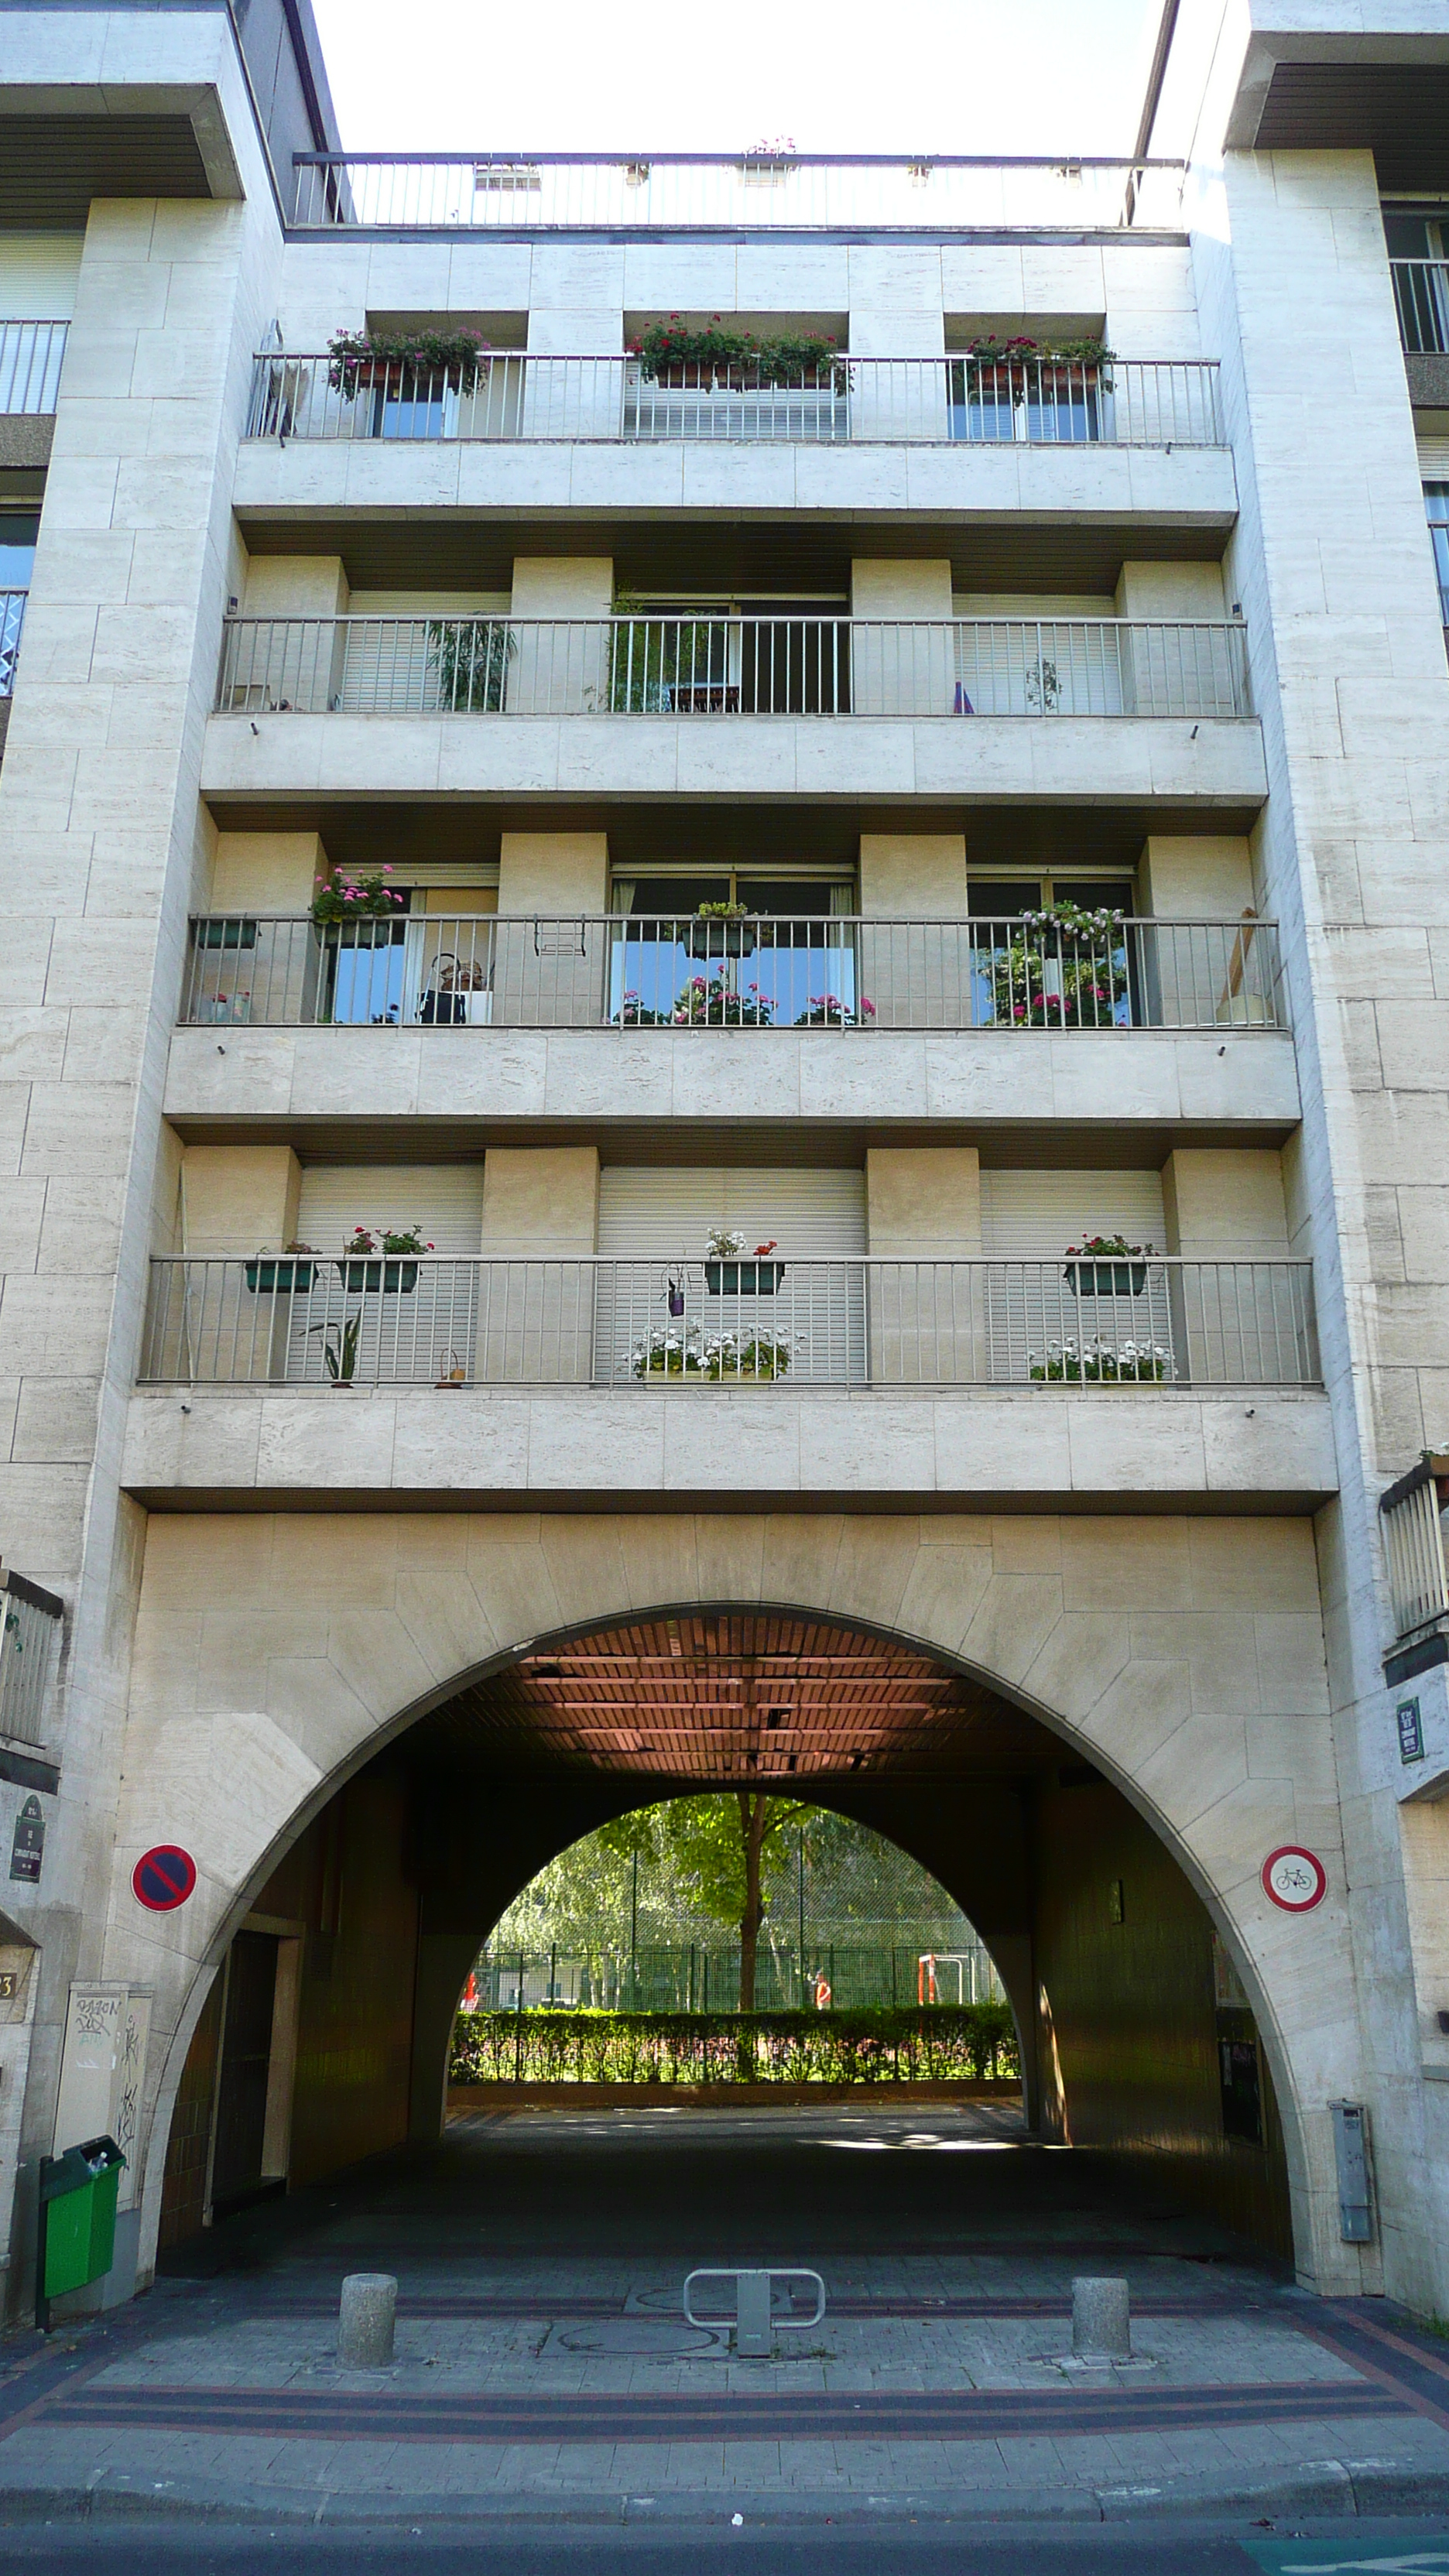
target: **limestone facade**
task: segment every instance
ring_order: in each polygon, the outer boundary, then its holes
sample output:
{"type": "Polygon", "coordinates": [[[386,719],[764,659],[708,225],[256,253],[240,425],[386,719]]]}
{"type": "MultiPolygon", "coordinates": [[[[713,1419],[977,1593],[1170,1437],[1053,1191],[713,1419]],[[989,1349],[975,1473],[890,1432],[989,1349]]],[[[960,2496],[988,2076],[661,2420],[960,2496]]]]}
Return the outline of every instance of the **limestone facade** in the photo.
{"type": "MultiPolygon", "coordinates": [[[[796,238],[291,225],[289,149],[261,130],[229,17],[203,7],[5,12],[0,109],[94,123],[145,107],[193,136],[194,193],[95,197],[45,278],[70,322],[0,783],[0,1560],[64,1600],[65,1649],[40,1740],[0,1739],[0,1851],[41,1796],[43,1869],[4,1882],[0,1948],[35,1963],[0,2038],[0,2247],[23,2306],[38,2159],[53,2149],[72,1991],[123,1987],[150,2015],[118,2296],[153,2266],[172,2109],[213,1980],[262,1889],[342,1786],[454,1695],[546,1639],[647,1611],[788,1607],[902,1637],[1039,1720],[1145,1817],[1189,1882],[1249,1999],[1281,2116],[1301,2276],[1449,2311],[1444,1804],[1401,1805],[1379,1495],[1446,1426],[1449,690],[1416,433],[1382,221],[1387,146],[1262,142],[1279,71],[1373,43],[1325,0],[1287,32],[1245,0],[1215,52],[1185,5],[1155,145],[1188,165],[1133,223],[1055,220],[796,238]],[[661,1173],[776,1174],[803,1231],[858,1173],[865,1231],[839,1262],[971,1273],[950,1361],[912,1383],[590,1384],[587,1329],[549,1383],[513,1340],[500,1384],[386,1370],[344,1396],[275,1338],[259,1367],[147,1362],[156,1264],[214,1265],[227,1331],[299,1237],[369,1217],[449,1233],[449,1261],[588,1269],[613,1173],[653,1208],[661,1173]],[[653,886],[670,912],[730,890],[763,913],[930,933],[920,992],[969,920],[1094,897],[1147,923],[1210,926],[1228,973],[1175,1021],[1131,996],[1098,1028],[992,1023],[977,967],[911,1025],[840,1030],[793,1006],[770,1029],[630,1025],[598,959],[653,886]],[[448,435],[253,435],[258,363],[320,370],[332,333],[451,315],[533,362],[618,360],[643,321],[673,313],[819,317],[861,363],[859,439],[628,437],[602,406],[569,437],[448,435]],[[1312,1323],[1279,1369],[1234,1368],[1216,1322],[1195,1378],[1095,1386],[968,1369],[991,1264],[1050,1272],[1086,1232],[1146,1234],[1176,1280],[1312,1272],[1312,1323]],[[884,359],[947,370],[975,333],[1063,326],[1140,368],[1215,369],[1221,441],[1045,437],[1026,409],[1011,439],[875,437],[864,371],[884,359]],[[750,712],[722,663],[715,704],[611,710],[602,620],[629,614],[858,622],[854,675],[904,631],[924,694],[897,713],[750,712]],[[365,704],[369,620],[412,621],[423,672],[439,619],[501,621],[509,671],[548,694],[574,628],[592,637],[545,714],[365,704]],[[1236,712],[1053,709],[1073,637],[1112,631],[1153,663],[1189,629],[1244,649],[1251,694],[1236,712]],[[500,973],[441,1028],[407,982],[430,916],[515,927],[551,1001],[508,1013],[500,973]],[[336,865],[389,866],[410,904],[372,1006],[342,1007],[341,941],[308,949],[313,881],[336,865]],[[1035,706],[956,721],[944,679],[958,626],[1038,634],[1035,706]],[[1340,2233],[1331,2105],[1368,2104],[1377,2177],[1373,2242],[1340,2233]],[[293,620],[253,700],[217,690],[235,619],[293,620]],[[138,1905],[131,1871],[162,1840],[194,1856],[196,1893],[170,1914],[138,1905]],[[1327,1893],[1305,1916],[1271,1902],[1263,1866],[1285,1844],[1318,1856],[1327,1893]],[[1272,1009],[1235,1007],[1245,951],[1277,925],[1272,1009]],[[265,1011],[240,979],[284,933],[299,964],[265,1011]],[[211,938],[231,973],[225,1009],[187,1004],[211,938]]],[[[0,324],[35,313],[34,240],[0,234],[0,324]]],[[[1449,0],[1430,0],[1384,55],[1449,66],[1449,0]]],[[[883,1336],[897,1358],[925,1309],[920,1285],[883,1336]]]]}

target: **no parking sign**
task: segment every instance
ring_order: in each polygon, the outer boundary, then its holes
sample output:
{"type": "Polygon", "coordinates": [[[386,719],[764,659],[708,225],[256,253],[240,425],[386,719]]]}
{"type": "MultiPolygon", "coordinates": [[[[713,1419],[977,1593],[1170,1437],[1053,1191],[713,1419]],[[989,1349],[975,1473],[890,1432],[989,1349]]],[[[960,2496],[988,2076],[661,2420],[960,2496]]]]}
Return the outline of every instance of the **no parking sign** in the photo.
{"type": "Polygon", "coordinates": [[[196,1865],[191,1856],[179,1846],[162,1845],[151,1848],[139,1859],[133,1871],[132,1886],[137,1901],[149,1911],[171,1911],[184,1903],[194,1890],[197,1878],[196,1865]]]}

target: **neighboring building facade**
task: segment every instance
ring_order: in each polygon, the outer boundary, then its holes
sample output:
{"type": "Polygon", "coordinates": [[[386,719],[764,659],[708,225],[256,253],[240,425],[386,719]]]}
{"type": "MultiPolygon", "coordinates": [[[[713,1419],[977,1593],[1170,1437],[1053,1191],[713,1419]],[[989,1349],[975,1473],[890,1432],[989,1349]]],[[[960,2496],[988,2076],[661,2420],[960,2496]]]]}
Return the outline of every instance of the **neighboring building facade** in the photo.
{"type": "Polygon", "coordinates": [[[1181,11],[1142,138],[1188,167],[343,161],[305,5],[10,8],[0,20],[0,980],[0,1603],[0,2219],[23,2306],[39,2156],[111,2126],[129,2153],[114,2298],[150,2275],[157,2249],[255,2192],[438,2127],[451,2012],[482,1937],[538,1867],[606,1816],[681,1785],[807,1785],[913,1851],[983,1934],[1019,2018],[1031,2115],[1050,2133],[1149,2160],[1322,2286],[1449,2308],[1446,1586],[1435,1471],[1449,1360],[1446,666],[1435,549],[1449,520],[1449,6],[1365,12],[1181,11]],[[660,349],[669,321],[790,344],[770,355],[660,349]]]}

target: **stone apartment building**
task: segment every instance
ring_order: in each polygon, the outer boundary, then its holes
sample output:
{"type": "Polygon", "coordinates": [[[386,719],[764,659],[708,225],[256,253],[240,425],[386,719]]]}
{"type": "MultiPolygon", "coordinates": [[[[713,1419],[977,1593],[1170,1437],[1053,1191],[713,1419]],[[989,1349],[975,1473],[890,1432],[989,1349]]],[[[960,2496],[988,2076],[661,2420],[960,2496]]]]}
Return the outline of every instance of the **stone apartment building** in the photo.
{"type": "Polygon", "coordinates": [[[1446,1588],[1434,1443],[1449,1423],[1449,804],[1449,505],[1449,4],[1251,1],[1169,17],[1133,165],[345,158],[304,0],[7,8],[0,19],[0,1395],[0,2207],[15,2311],[28,2302],[38,2159],[108,2128],[128,2152],[113,2300],[218,2212],[439,2126],[450,2016],[479,1939],[541,1862],[601,1819],[680,1786],[792,1783],[891,1834],[937,1874],[987,1941],[1019,2019],[1029,2114],[1044,2134],[1143,2160],[1323,2287],[1449,2309],[1446,1588]]]}

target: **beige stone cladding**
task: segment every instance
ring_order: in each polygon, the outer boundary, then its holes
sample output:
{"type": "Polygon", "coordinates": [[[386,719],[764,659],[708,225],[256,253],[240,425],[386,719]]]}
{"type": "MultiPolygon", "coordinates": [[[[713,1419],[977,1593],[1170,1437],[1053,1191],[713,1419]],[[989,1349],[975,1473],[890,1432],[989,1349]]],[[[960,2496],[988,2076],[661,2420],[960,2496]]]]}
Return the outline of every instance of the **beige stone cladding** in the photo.
{"type": "Polygon", "coordinates": [[[1381,1656],[1392,1636],[1374,1503],[1385,1483],[1444,1429],[1449,1238],[1438,1214],[1449,1125],[1449,1019],[1438,955],[1449,928],[1444,815],[1449,812],[1449,682],[1373,158],[1368,152],[1228,153],[1220,179],[1205,172],[1193,249],[1207,341],[1223,350],[1225,396],[1242,466],[1242,518],[1225,570],[1254,637],[1254,684],[1272,791],[1255,839],[1254,868],[1269,910],[1280,916],[1304,1093],[1304,1125],[1284,1159],[1291,1240],[1314,1255],[1326,1379],[1334,1400],[1344,1497],[1321,1515],[1319,1533],[1366,2067],[1376,2142],[1387,2284],[1396,2294],[1440,2310],[1448,2299],[1443,2089],[1420,2076],[1425,2050],[1406,1964],[1434,1907],[1413,1895],[1428,1836],[1403,1833],[1390,1786],[1392,1699],[1383,1689],[1381,1656]],[[1311,389],[1343,349],[1353,349],[1354,392],[1331,441],[1317,435],[1311,389]]]}
{"type": "MultiPolygon", "coordinates": [[[[148,2136],[164,2141],[170,2101],[211,1966],[288,1842],[345,1776],[464,1676],[562,1630],[674,1604],[786,1604],[879,1625],[994,1683],[1104,1769],[1163,1835],[1243,1964],[1288,2124],[1303,2271],[1328,2288],[1370,2286],[1376,2257],[1339,2244],[1328,2101],[1360,2084],[1353,2020],[1341,2007],[1352,1980],[1312,1533],[1304,1521],[739,1513],[394,1515],[385,1512],[153,1518],[140,1608],[105,1974],[155,1988],[156,2049],[148,2136]],[[196,1854],[201,1880],[193,1903],[174,1917],[144,1916],[130,1895],[129,1873],[142,1847],[173,1835],[196,1854]],[[1329,1896],[1311,1919],[1287,1916],[1268,1903],[1258,1873],[1267,1850],[1301,1840],[1325,1857],[1329,1896]]],[[[154,2229],[163,2149],[148,2154],[144,2202],[154,2229]]]]}
{"type": "MultiPolygon", "coordinates": [[[[240,588],[228,493],[257,338],[273,309],[281,232],[228,20],[221,12],[8,12],[0,73],[6,82],[76,82],[105,55],[107,80],[148,84],[159,108],[179,87],[206,115],[219,163],[233,156],[228,196],[94,198],[85,227],[39,536],[0,779],[0,996],[5,1012],[0,1082],[0,1557],[61,1594],[69,1620],[47,1751],[61,1763],[39,1887],[8,1882],[5,1910],[40,1945],[20,2169],[53,2144],[56,2073],[69,1981],[98,1974],[103,1935],[95,1900],[110,1867],[132,1614],[145,1518],[118,1490],[119,1431],[138,1350],[166,1048],[205,830],[198,822],[197,777],[226,600],[240,588]]],[[[7,2224],[14,2172],[7,2164],[0,2186],[7,2224]]]]}

